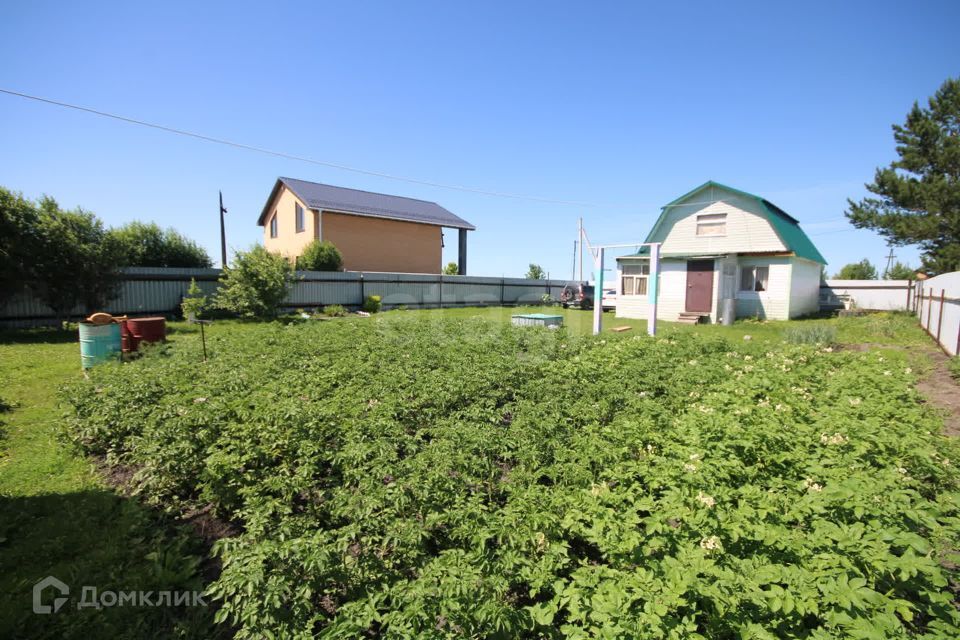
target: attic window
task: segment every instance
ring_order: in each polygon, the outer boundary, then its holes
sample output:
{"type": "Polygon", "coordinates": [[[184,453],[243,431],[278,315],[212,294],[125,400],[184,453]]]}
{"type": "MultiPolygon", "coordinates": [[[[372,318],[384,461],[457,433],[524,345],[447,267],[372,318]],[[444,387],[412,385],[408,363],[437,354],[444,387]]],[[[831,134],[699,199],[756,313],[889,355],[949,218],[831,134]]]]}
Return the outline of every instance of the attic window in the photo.
{"type": "Polygon", "coordinates": [[[271,218],[270,223],[270,237],[275,239],[278,235],[278,222],[276,213],[275,211],[271,218]]]}
{"type": "Polygon", "coordinates": [[[727,214],[723,213],[721,214],[702,214],[697,216],[696,223],[697,224],[696,231],[697,236],[726,236],[726,218],[727,214]]]}

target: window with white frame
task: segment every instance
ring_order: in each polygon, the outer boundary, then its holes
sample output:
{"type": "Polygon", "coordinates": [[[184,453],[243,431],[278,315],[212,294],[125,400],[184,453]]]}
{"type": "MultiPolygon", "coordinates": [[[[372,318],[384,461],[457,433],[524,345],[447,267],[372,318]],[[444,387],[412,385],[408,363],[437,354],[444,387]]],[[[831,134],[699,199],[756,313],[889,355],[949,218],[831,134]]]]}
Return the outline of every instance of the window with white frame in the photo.
{"type": "Polygon", "coordinates": [[[278,221],[276,212],[274,212],[271,218],[270,223],[270,237],[275,239],[278,235],[278,221]]]}
{"type": "Polygon", "coordinates": [[[769,266],[743,266],[741,270],[740,287],[740,291],[759,292],[768,291],[769,266]]]}
{"type": "Polygon", "coordinates": [[[646,295],[650,267],[649,262],[624,262],[621,266],[621,290],[623,295],[646,295]]]}
{"type": "Polygon", "coordinates": [[[297,202],[295,205],[296,231],[297,233],[305,231],[305,221],[304,210],[302,206],[297,202]]]}
{"type": "Polygon", "coordinates": [[[702,214],[697,216],[696,221],[696,236],[726,236],[726,222],[727,214],[722,213],[720,214],[702,214]]]}

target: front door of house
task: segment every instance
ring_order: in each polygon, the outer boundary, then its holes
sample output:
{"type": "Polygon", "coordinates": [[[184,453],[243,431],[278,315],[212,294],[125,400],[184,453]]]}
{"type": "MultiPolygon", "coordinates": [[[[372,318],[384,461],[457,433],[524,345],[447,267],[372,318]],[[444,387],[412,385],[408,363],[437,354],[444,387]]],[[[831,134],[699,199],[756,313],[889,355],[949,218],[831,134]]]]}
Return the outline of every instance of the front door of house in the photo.
{"type": "Polygon", "coordinates": [[[714,271],[714,260],[689,260],[687,264],[687,279],[686,302],[685,311],[690,312],[710,313],[712,308],[712,298],[714,271]]]}

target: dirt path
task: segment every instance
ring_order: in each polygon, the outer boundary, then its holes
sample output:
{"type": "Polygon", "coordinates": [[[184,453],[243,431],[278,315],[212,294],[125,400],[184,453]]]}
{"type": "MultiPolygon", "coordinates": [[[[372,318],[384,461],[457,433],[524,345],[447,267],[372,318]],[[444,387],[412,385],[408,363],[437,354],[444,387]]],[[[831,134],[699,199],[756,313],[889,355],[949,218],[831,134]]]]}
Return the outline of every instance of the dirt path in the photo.
{"type": "Polygon", "coordinates": [[[941,350],[929,350],[928,356],[932,367],[921,379],[917,386],[918,390],[925,396],[930,403],[944,411],[944,431],[947,435],[960,436],[960,385],[953,379],[947,366],[948,358],[941,350]]]}

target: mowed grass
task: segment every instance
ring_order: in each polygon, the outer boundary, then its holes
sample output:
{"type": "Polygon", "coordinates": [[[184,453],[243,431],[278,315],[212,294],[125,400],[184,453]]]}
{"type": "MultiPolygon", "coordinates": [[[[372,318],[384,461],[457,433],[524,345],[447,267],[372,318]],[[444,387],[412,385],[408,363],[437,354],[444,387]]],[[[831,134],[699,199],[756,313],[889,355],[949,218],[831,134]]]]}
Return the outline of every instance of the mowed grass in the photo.
{"type": "MultiPolygon", "coordinates": [[[[79,347],[73,332],[24,331],[0,333],[0,398],[8,409],[0,414],[5,437],[0,445],[0,638],[122,638],[209,637],[211,612],[201,607],[77,609],[83,585],[105,590],[203,589],[200,570],[206,551],[186,530],[172,526],[168,520],[140,506],[136,500],[120,497],[100,480],[89,461],[81,457],[60,441],[58,389],[63,382],[80,376],[79,347]],[[39,615],[32,613],[32,587],[38,580],[52,575],[69,585],[71,600],[54,615],[39,615]]],[[[46,603],[58,594],[49,591],[46,603]]]]}

